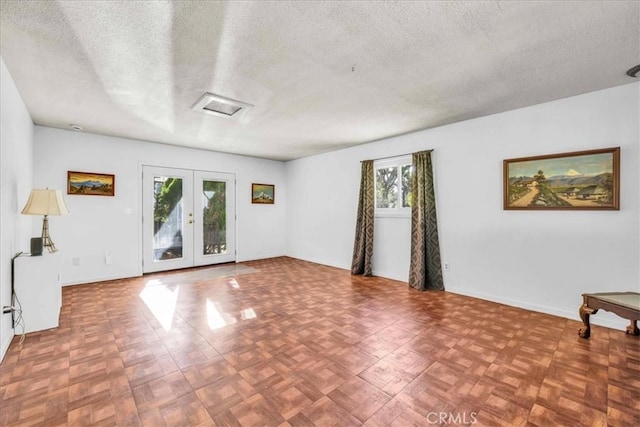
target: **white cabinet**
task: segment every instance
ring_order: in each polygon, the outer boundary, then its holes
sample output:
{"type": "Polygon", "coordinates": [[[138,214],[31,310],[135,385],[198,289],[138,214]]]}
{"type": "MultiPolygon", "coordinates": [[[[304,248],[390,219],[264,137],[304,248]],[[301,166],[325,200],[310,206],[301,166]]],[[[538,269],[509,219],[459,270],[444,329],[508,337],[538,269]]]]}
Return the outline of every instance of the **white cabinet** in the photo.
{"type": "MultiPolygon", "coordinates": [[[[15,292],[20,302],[22,309],[22,316],[26,333],[58,327],[59,317],[62,300],[60,277],[60,253],[49,253],[45,251],[42,256],[35,256],[23,255],[16,258],[14,262],[14,282],[15,292]]],[[[15,334],[23,333],[20,326],[16,325],[15,334]]]]}

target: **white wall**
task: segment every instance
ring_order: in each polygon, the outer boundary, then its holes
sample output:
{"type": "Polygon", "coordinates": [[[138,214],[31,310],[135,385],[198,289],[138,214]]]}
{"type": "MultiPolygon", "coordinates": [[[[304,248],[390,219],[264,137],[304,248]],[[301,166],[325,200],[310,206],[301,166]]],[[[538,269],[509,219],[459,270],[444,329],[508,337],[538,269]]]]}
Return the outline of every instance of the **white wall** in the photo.
{"type": "MultiPolygon", "coordinates": [[[[287,209],[287,252],[290,256],[350,269],[360,174],[360,161],[434,148],[433,157],[442,259],[451,266],[444,277],[447,290],[576,319],[583,292],[638,290],[640,282],[639,262],[640,136],[640,83],[614,88],[397,137],[287,163],[288,200],[287,209]],[[502,206],[502,159],[621,146],[621,211],[503,211],[502,206]]],[[[410,220],[406,218],[375,218],[373,274],[407,281],[409,268],[410,220]]],[[[598,313],[592,321],[618,327],[626,323],[612,315],[598,313]]]]}
{"type": "Polygon", "coordinates": [[[235,173],[237,181],[237,261],[280,256],[285,254],[285,231],[284,216],[286,199],[285,168],[282,162],[183,148],[160,144],[36,126],[34,152],[34,185],[66,190],[67,171],[81,171],[116,174],[115,197],[64,195],[71,214],[63,217],[50,217],[50,230],[52,238],[62,255],[63,267],[62,284],[84,283],[140,275],[142,250],[141,221],[141,165],[148,165],[235,173]],[[252,182],[276,184],[276,205],[252,205],[250,199],[252,182]],[[105,253],[111,253],[113,264],[105,265],[105,253]],[[79,265],[72,266],[72,258],[79,258],[79,265]],[[128,209],[132,214],[125,214],[128,209]]]}
{"type": "MultiPolygon", "coordinates": [[[[33,218],[21,215],[20,212],[27,200],[31,189],[32,171],[33,123],[10,74],[0,57],[0,225],[0,306],[11,306],[11,258],[19,251],[28,251],[33,218]]],[[[4,314],[0,319],[0,361],[4,356],[13,336],[13,332],[10,314],[4,314]]]]}

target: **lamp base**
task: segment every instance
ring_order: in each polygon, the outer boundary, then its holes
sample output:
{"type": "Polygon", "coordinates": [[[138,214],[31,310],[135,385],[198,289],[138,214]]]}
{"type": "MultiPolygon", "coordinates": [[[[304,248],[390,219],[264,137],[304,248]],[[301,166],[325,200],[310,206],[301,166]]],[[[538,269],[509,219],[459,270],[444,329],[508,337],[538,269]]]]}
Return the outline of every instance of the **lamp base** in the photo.
{"type": "Polygon", "coordinates": [[[41,256],[43,251],[43,241],[41,237],[33,237],[35,238],[31,238],[30,245],[30,250],[31,256],[41,256]]]}
{"type": "Polygon", "coordinates": [[[50,237],[49,232],[49,228],[47,215],[45,215],[43,221],[42,235],[42,239],[43,247],[48,249],[47,250],[51,253],[56,252],[58,251],[50,237]]]}

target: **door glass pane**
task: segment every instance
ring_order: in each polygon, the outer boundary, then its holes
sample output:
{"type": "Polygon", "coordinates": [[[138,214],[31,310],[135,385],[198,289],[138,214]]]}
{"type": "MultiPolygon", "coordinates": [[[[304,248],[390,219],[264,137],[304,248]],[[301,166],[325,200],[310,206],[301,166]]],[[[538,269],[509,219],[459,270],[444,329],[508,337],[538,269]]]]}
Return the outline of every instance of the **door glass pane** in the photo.
{"type": "Polygon", "coordinates": [[[159,261],[180,258],[182,258],[183,254],[182,228],[183,226],[183,180],[179,178],[163,176],[154,176],[154,227],[153,250],[153,261],[159,261]]]}
{"type": "Polygon", "coordinates": [[[226,232],[226,182],[222,181],[208,181],[204,180],[202,188],[203,230],[203,255],[222,254],[227,253],[226,232]]]}

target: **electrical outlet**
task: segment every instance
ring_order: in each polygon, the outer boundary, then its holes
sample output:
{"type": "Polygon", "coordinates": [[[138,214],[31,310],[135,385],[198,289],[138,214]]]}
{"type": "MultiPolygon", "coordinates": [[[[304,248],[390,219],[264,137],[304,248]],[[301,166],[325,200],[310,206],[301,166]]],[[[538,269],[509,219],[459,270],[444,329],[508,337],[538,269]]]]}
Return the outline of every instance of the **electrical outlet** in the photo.
{"type": "Polygon", "coordinates": [[[443,270],[446,271],[450,271],[450,264],[448,263],[443,263],[443,270]]]}

